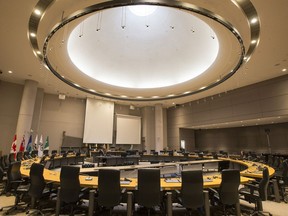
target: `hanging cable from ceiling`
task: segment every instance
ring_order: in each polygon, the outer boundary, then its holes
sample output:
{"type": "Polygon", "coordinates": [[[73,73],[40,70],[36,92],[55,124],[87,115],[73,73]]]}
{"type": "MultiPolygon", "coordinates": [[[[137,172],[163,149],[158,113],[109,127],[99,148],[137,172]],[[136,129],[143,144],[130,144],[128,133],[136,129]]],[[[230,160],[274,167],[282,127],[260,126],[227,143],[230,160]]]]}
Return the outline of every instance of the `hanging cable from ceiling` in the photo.
{"type": "Polygon", "coordinates": [[[123,30],[126,26],[126,7],[122,7],[122,12],[121,23],[121,27],[123,30]]]}
{"type": "Polygon", "coordinates": [[[96,31],[100,31],[101,30],[102,18],[102,11],[101,11],[98,13],[96,27],[96,31]]]}

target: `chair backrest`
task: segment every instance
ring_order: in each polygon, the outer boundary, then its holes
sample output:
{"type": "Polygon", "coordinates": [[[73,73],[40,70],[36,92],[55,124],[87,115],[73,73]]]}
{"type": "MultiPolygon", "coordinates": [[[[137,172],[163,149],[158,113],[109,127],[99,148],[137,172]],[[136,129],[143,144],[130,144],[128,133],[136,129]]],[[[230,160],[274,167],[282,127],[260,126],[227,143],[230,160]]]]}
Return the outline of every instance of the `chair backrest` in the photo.
{"type": "Polygon", "coordinates": [[[15,154],[14,153],[10,153],[9,156],[8,161],[9,159],[9,164],[13,163],[14,161],[15,163],[15,154]]]}
{"type": "Polygon", "coordinates": [[[28,191],[28,195],[36,199],[42,198],[41,197],[46,184],[43,176],[44,168],[45,167],[41,164],[37,163],[33,163],[31,166],[30,171],[30,186],[28,191]]]}
{"type": "Polygon", "coordinates": [[[52,150],[51,154],[54,155],[52,154],[57,154],[57,150],[52,150]]]}
{"type": "Polygon", "coordinates": [[[8,155],[3,155],[2,158],[3,156],[4,167],[8,167],[9,163],[8,159],[8,155]]]}
{"type": "Polygon", "coordinates": [[[49,154],[49,150],[45,149],[43,152],[43,155],[48,156],[49,154]]]}
{"type": "Polygon", "coordinates": [[[8,183],[9,182],[21,179],[22,178],[20,170],[21,162],[17,161],[14,161],[16,162],[12,162],[8,167],[7,174],[8,183]]]}
{"type": "Polygon", "coordinates": [[[222,171],[221,178],[222,180],[219,189],[219,196],[222,203],[226,205],[231,205],[236,204],[239,200],[239,194],[238,190],[240,183],[240,172],[239,170],[231,169],[225,169],[223,170],[222,171]]]}
{"type": "Polygon", "coordinates": [[[79,177],[80,167],[67,166],[63,166],[61,167],[60,178],[60,189],[61,187],[60,196],[60,200],[66,203],[73,203],[78,201],[81,188],[80,189],[80,184],[79,177]]]}
{"type": "Polygon", "coordinates": [[[20,161],[16,161],[9,164],[7,172],[7,180],[6,191],[9,192],[15,192],[17,188],[20,184],[20,182],[15,182],[13,181],[21,180],[22,178],[20,170],[21,163],[20,161]]]}
{"type": "Polygon", "coordinates": [[[288,161],[286,160],[283,161],[282,174],[282,178],[284,182],[285,186],[288,186],[288,161]]]}
{"type": "Polygon", "coordinates": [[[31,154],[27,151],[24,151],[24,152],[23,156],[25,160],[29,159],[29,154],[31,154]]]}
{"type": "Polygon", "coordinates": [[[161,201],[161,197],[160,178],[160,169],[152,168],[149,168],[145,169],[138,169],[138,186],[137,203],[142,206],[149,208],[159,205],[161,201]]]}
{"type": "Polygon", "coordinates": [[[181,195],[182,201],[182,205],[187,208],[196,208],[204,206],[203,182],[203,171],[201,170],[188,170],[186,171],[182,171],[181,174],[182,178],[181,195]]]}
{"type": "Polygon", "coordinates": [[[4,171],[5,167],[4,156],[1,156],[0,159],[0,166],[4,171]]]}
{"type": "Polygon", "coordinates": [[[0,166],[0,183],[2,183],[3,182],[4,172],[3,168],[0,166]]]}
{"type": "Polygon", "coordinates": [[[23,152],[19,151],[18,153],[17,151],[16,157],[17,162],[18,161],[22,161],[23,156],[23,152]]]}
{"type": "Polygon", "coordinates": [[[38,150],[33,150],[31,153],[31,157],[33,157],[34,158],[38,156],[38,150]]]}
{"type": "Polygon", "coordinates": [[[107,169],[101,169],[99,170],[98,179],[98,205],[104,207],[110,208],[120,204],[121,200],[120,176],[120,172],[119,170],[107,169]]]}
{"type": "Polygon", "coordinates": [[[259,195],[262,201],[263,201],[267,200],[268,196],[268,192],[269,178],[269,172],[267,167],[264,167],[263,171],[262,172],[262,178],[260,182],[259,183],[259,195]]]}
{"type": "Polygon", "coordinates": [[[279,156],[275,156],[274,160],[273,165],[274,168],[278,168],[280,164],[280,160],[279,156]]]}

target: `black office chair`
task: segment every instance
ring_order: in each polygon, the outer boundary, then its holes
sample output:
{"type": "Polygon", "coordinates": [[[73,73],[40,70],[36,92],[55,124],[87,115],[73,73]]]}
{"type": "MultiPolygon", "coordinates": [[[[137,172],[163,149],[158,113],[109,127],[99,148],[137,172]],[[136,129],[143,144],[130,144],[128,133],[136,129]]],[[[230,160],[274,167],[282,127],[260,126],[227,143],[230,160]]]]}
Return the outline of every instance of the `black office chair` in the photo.
{"type": "Polygon", "coordinates": [[[34,158],[38,156],[38,150],[33,150],[31,153],[31,157],[34,158]]]}
{"type": "Polygon", "coordinates": [[[56,215],[60,214],[61,207],[62,203],[65,210],[68,206],[69,208],[69,213],[70,215],[74,215],[74,211],[75,211],[77,207],[81,207],[82,200],[84,197],[85,193],[81,190],[79,178],[80,167],[68,166],[63,166],[61,167],[60,178],[60,187],[57,189],[61,192],[58,193],[56,207],[56,215]]]}
{"type": "Polygon", "coordinates": [[[16,157],[16,161],[22,161],[23,159],[23,152],[19,151],[18,153],[17,151],[16,157]]]}
{"type": "Polygon", "coordinates": [[[15,196],[15,200],[14,205],[10,206],[2,207],[3,208],[8,208],[8,210],[4,213],[7,214],[7,215],[14,211],[19,210],[26,211],[24,210],[26,209],[21,207],[26,204],[25,195],[27,195],[28,190],[29,186],[28,184],[25,184],[25,180],[23,179],[22,178],[20,171],[21,162],[17,161],[11,163],[8,168],[7,175],[7,183],[5,189],[6,193],[10,193],[15,196]]]}
{"type": "Polygon", "coordinates": [[[3,155],[2,158],[3,156],[3,161],[4,171],[7,170],[8,170],[9,163],[8,156],[9,155],[3,155]]]}
{"type": "Polygon", "coordinates": [[[260,180],[259,184],[245,184],[244,187],[239,190],[240,198],[249,202],[249,203],[253,203],[255,204],[255,208],[253,213],[252,215],[256,214],[259,215],[265,215],[264,213],[271,215],[269,212],[263,212],[263,208],[262,201],[266,201],[268,197],[269,174],[268,168],[266,167],[264,167],[261,181],[260,180]]]}
{"type": "Polygon", "coordinates": [[[26,151],[23,153],[23,157],[25,161],[26,160],[33,158],[30,156],[30,152],[26,151]]]}
{"type": "Polygon", "coordinates": [[[9,164],[10,164],[16,161],[15,158],[15,153],[10,153],[8,157],[9,164]]]}
{"type": "Polygon", "coordinates": [[[187,170],[181,172],[181,191],[176,191],[178,195],[178,200],[180,204],[188,210],[189,214],[189,215],[193,215],[192,210],[196,209],[202,213],[201,209],[205,208],[205,215],[210,215],[209,199],[208,192],[207,190],[204,194],[203,187],[203,171],[201,170],[187,170]]]}
{"type": "Polygon", "coordinates": [[[49,156],[49,149],[48,151],[47,149],[43,151],[43,156],[49,156]]]}
{"type": "Polygon", "coordinates": [[[4,161],[4,156],[1,156],[0,159],[0,167],[4,170],[6,171],[8,168],[7,166],[6,168],[6,165],[4,161]]]}
{"type": "Polygon", "coordinates": [[[153,208],[159,205],[161,212],[165,212],[164,206],[162,202],[162,198],[163,194],[161,190],[160,183],[160,169],[152,168],[149,168],[145,169],[138,169],[138,187],[136,193],[136,203],[141,206],[146,208],[148,212],[147,213],[149,216],[150,214],[151,209],[155,209],[153,208]]]}
{"type": "Polygon", "coordinates": [[[284,160],[282,164],[282,175],[278,178],[277,179],[283,201],[286,203],[288,202],[288,161],[286,160],[284,160]]]}
{"type": "Polygon", "coordinates": [[[7,174],[0,165],[0,187],[1,191],[0,194],[1,196],[4,192],[5,193],[4,187],[5,189],[7,182],[7,174]]]}
{"type": "Polygon", "coordinates": [[[29,210],[25,213],[28,214],[36,214],[46,215],[42,212],[46,211],[55,212],[54,208],[46,209],[42,209],[50,202],[48,202],[53,191],[52,188],[52,182],[48,184],[46,184],[43,174],[44,172],[44,166],[38,163],[34,163],[31,165],[29,177],[30,175],[30,186],[28,192],[28,194],[31,198],[31,204],[29,210]],[[41,204],[44,203],[44,205],[41,204]]]}
{"type": "Polygon", "coordinates": [[[52,150],[51,153],[51,155],[55,154],[56,155],[57,154],[57,150],[52,150]]]}
{"type": "Polygon", "coordinates": [[[212,205],[216,202],[220,205],[221,205],[225,216],[226,214],[227,216],[227,207],[229,207],[235,205],[236,209],[236,215],[240,215],[240,213],[239,192],[238,191],[240,183],[240,172],[239,170],[229,169],[223,169],[221,175],[221,181],[219,189],[217,191],[213,189],[209,189],[210,195],[210,197],[212,205]]]}
{"type": "Polygon", "coordinates": [[[98,175],[98,183],[97,198],[97,204],[100,209],[101,212],[106,210],[107,209],[109,210],[110,214],[112,214],[113,208],[116,206],[120,205],[124,191],[121,191],[120,184],[120,171],[118,170],[106,169],[100,169],[98,175]]]}

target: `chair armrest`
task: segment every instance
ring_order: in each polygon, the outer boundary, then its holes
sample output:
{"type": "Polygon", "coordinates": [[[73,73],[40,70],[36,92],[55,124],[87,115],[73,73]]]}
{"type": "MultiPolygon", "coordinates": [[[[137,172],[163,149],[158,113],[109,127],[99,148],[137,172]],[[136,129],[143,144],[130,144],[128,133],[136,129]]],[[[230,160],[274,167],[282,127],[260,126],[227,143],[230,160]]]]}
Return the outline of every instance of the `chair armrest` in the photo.
{"type": "Polygon", "coordinates": [[[174,190],[176,194],[176,195],[180,195],[182,193],[178,190],[174,190]]]}
{"type": "Polygon", "coordinates": [[[246,183],[248,184],[244,184],[244,186],[250,188],[251,189],[258,190],[259,189],[259,185],[255,184],[254,184],[246,183]]]}

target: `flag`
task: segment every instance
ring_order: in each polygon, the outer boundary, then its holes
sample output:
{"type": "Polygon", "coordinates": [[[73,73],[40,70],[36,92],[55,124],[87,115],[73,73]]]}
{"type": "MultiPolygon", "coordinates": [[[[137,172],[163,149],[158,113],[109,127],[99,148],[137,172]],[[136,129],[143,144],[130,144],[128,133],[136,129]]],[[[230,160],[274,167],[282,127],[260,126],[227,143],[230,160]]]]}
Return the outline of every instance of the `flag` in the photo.
{"type": "Polygon", "coordinates": [[[49,150],[49,136],[47,136],[44,148],[44,150],[49,150]]]}
{"type": "Polygon", "coordinates": [[[31,152],[32,150],[32,135],[31,133],[27,144],[26,149],[27,152],[31,152]]]}
{"type": "Polygon", "coordinates": [[[19,148],[19,152],[24,152],[25,148],[25,136],[24,134],[19,148]]]}
{"type": "Polygon", "coordinates": [[[37,150],[38,148],[38,133],[35,138],[34,145],[33,146],[33,150],[37,150]]]}
{"type": "Polygon", "coordinates": [[[44,148],[43,143],[43,138],[41,134],[39,141],[38,148],[38,157],[42,157],[43,155],[43,146],[44,148]]]}
{"type": "Polygon", "coordinates": [[[16,145],[17,140],[17,136],[15,133],[14,138],[14,139],[12,143],[10,153],[14,153],[14,158],[16,158],[16,151],[17,143],[16,145]]]}

